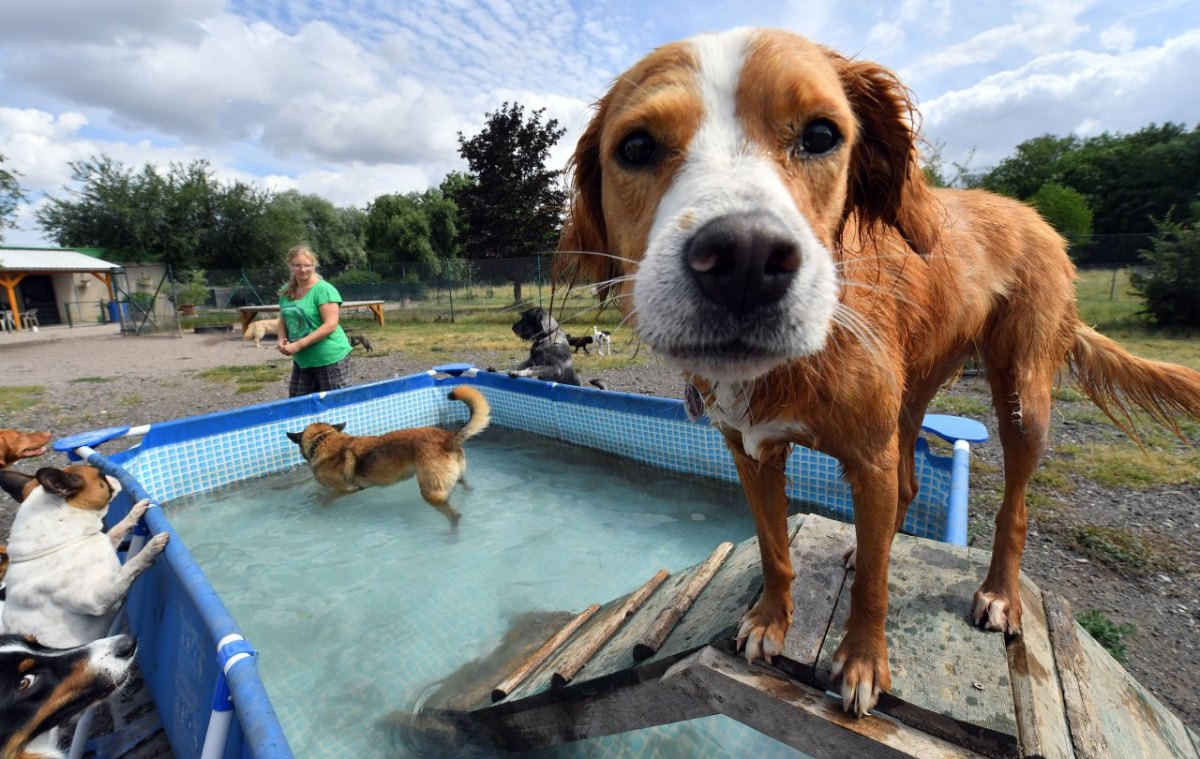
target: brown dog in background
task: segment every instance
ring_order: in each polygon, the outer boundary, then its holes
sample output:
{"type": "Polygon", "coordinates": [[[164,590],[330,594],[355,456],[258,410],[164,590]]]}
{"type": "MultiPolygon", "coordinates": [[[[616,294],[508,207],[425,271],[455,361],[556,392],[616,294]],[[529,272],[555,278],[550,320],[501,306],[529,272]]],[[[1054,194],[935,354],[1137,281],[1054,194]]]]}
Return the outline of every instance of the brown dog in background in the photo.
{"type": "Polygon", "coordinates": [[[389,485],[416,476],[422,497],[449,520],[454,527],[461,516],[447,501],[458,482],[465,484],[466,460],[463,443],[486,429],[490,420],[490,410],[486,400],[477,389],[461,385],[450,392],[449,399],[464,402],[470,410],[470,417],[466,425],[454,432],[435,427],[422,427],[397,431],[378,436],[354,436],[343,433],[344,423],[332,425],[319,422],[308,425],[301,433],[286,433],[289,439],[298,444],[317,481],[324,486],[340,493],[350,493],[367,487],[389,485]]]}
{"type": "Polygon", "coordinates": [[[48,432],[23,432],[12,429],[0,429],[0,468],[4,468],[13,464],[22,459],[44,455],[47,451],[47,447],[53,436],[48,432]]]}
{"type": "Polygon", "coordinates": [[[279,335],[280,325],[279,317],[274,319],[261,319],[251,322],[246,328],[243,334],[243,341],[253,340],[254,344],[256,348],[261,347],[261,341],[267,334],[279,335]]]}
{"type": "Polygon", "coordinates": [[[572,204],[560,245],[595,283],[601,299],[611,291],[652,351],[683,371],[731,450],[759,537],[764,581],[762,596],[744,616],[737,636],[748,660],[780,655],[793,611],[785,464],[794,443],[837,457],[853,494],[857,545],[845,559],[855,569],[847,628],[831,662],[845,708],[864,715],[891,684],[885,637],[890,546],[916,493],[914,447],[927,404],[971,356],[983,358],[1004,454],[1005,486],[988,574],[973,597],[972,617],[985,628],[1015,633],[1021,628],[1020,563],[1026,539],[1026,489],[1048,443],[1052,385],[1064,364],[1087,396],[1124,428],[1135,406],[1176,430],[1176,414],[1200,419],[1200,372],[1135,357],[1081,322],[1075,303],[1075,273],[1062,238],[1026,204],[980,191],[932,190],[919,162],[915,108],[903,83],[879,64],[850,59],[785,31],[741,29],[662,46],[616,78],[576,146],[572,204]]]}

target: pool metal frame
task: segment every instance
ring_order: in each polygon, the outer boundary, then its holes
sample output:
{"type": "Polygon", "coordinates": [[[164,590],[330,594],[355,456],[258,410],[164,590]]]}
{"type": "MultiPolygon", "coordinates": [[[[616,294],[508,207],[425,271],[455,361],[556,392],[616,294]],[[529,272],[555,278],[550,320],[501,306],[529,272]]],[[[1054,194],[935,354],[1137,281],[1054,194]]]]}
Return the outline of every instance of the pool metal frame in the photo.
{"type": "MultiPolygon", "coordinates": [[[[120,479],[124,490],[108,513],[110,524],[120,520],[136,500],[149,497],[153,505],[303,465],[298,449],[282,432],[299,430],[312,421],[346,421],[351,434],[377,434],[393,429],[423,425],[458,426],[467,420],[465,405],[445,399],[452,386],[467,383],[479,388],[490,401],[493,426],[532,432],[562,442],[598,449],[665,469],[737,482],[736,469],[719,433],[706,419],[689,420],[681,400],[596,390],[482,372],[467,364],[449,364],[415,375],[318,394],[138,427],[114,427],[61,439],[54,445],[120,479]],[[140,435],[139,444],[108,456],[93,450],[105,441],[140,435]]],[[[258,673],[256,653],[159,507],[147,510],[143,534],[170,531],[173,537],[152,568],[135,583],[126,607],[130,629],[139,639],[138,663],[175,754],[180,757],[289,757],[293,756],[258,673]]],[[[916,461],[920,490],[908,513],[904,531],[965,546],[970,445],[987,439],[986,429],[976,421],[930,414],[923,429],[953,444],[952,456],[937,456],[923,437],[917,442],[916,461]]],[[[850,522],[853,503],[837,462],[826,455],[797,446],[788,462],[789,497],[819,504],[824,514],[850,522]]]]}

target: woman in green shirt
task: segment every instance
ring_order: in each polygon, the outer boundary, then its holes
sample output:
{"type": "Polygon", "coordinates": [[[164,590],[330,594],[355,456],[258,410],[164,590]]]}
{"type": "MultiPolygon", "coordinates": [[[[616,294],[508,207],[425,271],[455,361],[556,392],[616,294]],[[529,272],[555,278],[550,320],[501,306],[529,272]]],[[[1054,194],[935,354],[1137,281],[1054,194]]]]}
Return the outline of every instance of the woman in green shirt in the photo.
{"type": "Polygon", "coordinates": [[[317,258],[308,245],[297,245],[287,253],[291,274],[289,281],[280,294],[280,309],[281,313],[278,351],[293,358],[293,368],[289,385],[289,397],[342,388],[350,384],[349,357],[351,347],[348,339],[338,322],[341,297],[335,287],[327,282],[316,272],[317,258]]]}

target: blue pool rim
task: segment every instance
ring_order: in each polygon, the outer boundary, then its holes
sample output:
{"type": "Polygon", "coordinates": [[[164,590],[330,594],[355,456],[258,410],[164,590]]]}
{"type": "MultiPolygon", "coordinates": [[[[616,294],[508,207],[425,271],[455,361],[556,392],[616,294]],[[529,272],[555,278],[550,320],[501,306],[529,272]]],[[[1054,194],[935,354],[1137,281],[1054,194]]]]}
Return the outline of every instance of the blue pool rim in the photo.
{"type": "MultiPolygon", "coordinates": [[[[466,363],[438,367],[427,372],[291,399],[274,401],[134,428],[143,437],[139,444],[108,456],[84,448],[88,462],[120,480],[124,491],[108,513],[110,524],[122,518],[134,501],[153,497],[122,465],[144,452],[159,447],[278,422],[324,414],[382,397],[421,389],[466,384],[496,388],[537,399],[678,422],[708,426],[708,419],[689,420],[682,400],[564,385],[480,371],[466,363]]],[[[144,520],[151,534],[168,531],[173,537],[156,563],[135,585],[127,605],[131,629],[142,642],[138,654],[147,685],[160,711],[173,706],[156,683],[156,676],[174,677],[171,661],[192,666],[203,672],[204,692],[192,699],[208,708],[218,685],[218,662],[215,642],[243,633],[159,507],[149,509],[144,520]],[[207,648],[198,644],[183,652],[169,649],[175,630],[163,630],[164,607],[176,592],[189,600],[210,640],[207,648]]],[[[237,716],[221,757],[289,757],[293,755],[262,682],[253,656],[228,671],[228,686],[237,716]]],[[[951,473],[944,541],[966,545],[969,444],[987,439],[986,429],[976,421],[930,415],[926,431],[955,443],[952,458],[934,456],[923,438],[917,448],[932,460],[941,461],[951,473]]],[[[54,448],[69,451],[76,445],[96,446],[129,433],[130,427],[115,427],[61,439],[54,448]]],[[[199,756],[199,752],[177,746],[172,736],[172,747],[179,757],[199,756]]],[[[205,725],[195,722],[202,740],[205,725]]]]}

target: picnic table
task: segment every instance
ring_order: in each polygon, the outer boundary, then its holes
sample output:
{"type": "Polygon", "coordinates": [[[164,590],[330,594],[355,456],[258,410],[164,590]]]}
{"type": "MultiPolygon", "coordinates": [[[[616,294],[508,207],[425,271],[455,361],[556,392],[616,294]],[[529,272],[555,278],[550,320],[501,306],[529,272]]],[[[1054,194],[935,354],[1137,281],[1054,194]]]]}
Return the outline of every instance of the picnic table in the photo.
{"type": "MultiPolygon", "coordinates": [[[[278,314],[280,309],[278,303],[274,305],[244,306],[239,308],[243,333],[247,329],[252,321],[261,313],[278,314]]],[[[340,307],[342,311],[355,308],[366,308],[370,310],[380,326],[384,326],[383,300],[362,300],[358,301],[343,301],[340,307]]]]}

